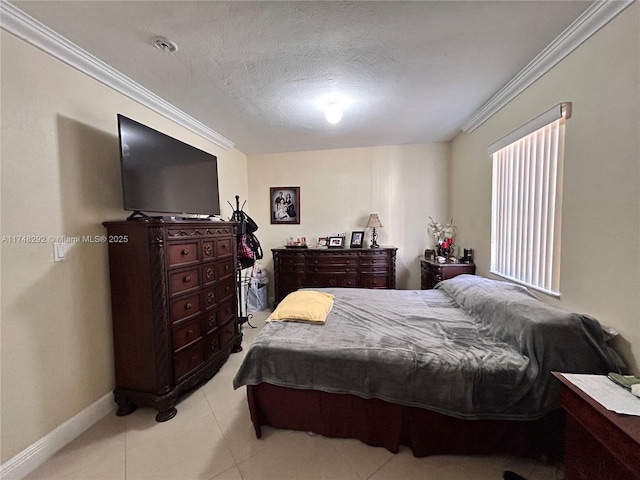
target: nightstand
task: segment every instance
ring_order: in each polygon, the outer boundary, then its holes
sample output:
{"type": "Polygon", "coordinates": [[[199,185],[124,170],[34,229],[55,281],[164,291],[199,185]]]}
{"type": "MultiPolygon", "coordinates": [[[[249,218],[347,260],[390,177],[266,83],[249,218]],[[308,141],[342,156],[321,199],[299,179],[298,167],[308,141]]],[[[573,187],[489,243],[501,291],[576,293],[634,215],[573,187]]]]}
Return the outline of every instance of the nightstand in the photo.
{"type": "Polygon", "coordinates": [[[420,257],[421,267],[421,290],[433,289],[438,282],[455,277],[462,274],[475,274],[476,268],[475,264],[471,263],[467,264],[463,263],[447,263],[441,264],[434,260],[428,259],[423,256],[420,257]]]}
{"type": "Polygon", "coordinates": [[[640,417],[617,414],[608,410],[557,372],[552,373],[562,384],[560,388],[560,398],[561,404],[566,413],[564,460],[565,480],[640,480],[640,417]]]}

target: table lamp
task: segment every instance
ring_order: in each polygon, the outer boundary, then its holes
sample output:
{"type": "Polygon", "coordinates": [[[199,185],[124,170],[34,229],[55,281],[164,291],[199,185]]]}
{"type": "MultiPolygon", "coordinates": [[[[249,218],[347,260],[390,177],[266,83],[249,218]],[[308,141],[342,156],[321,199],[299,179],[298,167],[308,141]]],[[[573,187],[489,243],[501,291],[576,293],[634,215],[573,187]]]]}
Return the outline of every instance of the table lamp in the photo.
{"type": "Polygon", "coordinates": [[[377,235],[376,228],[384,227],[383,226],[379,218],[378,214],[370,214],[366,227],[369,228],[373,228],[370,248],[374,249],[379,247],[377,240],[377,235]]]}

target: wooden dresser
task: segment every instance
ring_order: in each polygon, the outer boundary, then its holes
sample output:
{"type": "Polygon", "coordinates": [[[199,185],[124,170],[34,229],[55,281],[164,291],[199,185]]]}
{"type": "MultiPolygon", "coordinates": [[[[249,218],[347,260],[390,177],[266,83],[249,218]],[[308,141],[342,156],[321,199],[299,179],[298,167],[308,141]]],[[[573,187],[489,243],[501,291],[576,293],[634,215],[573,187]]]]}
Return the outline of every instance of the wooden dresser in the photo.
{"type": "Polygon", "coordinates": [[[622,415],[609,411],[558,373],[552,373],[561,383],[560,398],[562,406],[566,412],[564,463],[565,480],[640,480],[640,417],[622,415]]]}
{"type": "Polygon", "coordinates": [[[396,247],[382,247],[378,249],[354,248],[326,249],[288,249],[284,248],[272,249],[274,264],[274,274],[275,304],[282,300],[286,295],[302,287],[344,287],[394,289],[396,285],[396,247]]]}
{"type": "Polygon", "coordinates": [[[449,279],[462,274],[475,274],[476,268],[475,264],[453,263],[447,263],[441,264],[436,261],[420,256],[421,268],[421,290],[433,289],[437,283],[443,280],[449,279]]]}
{"type": "Polygon", "coordinates": [[[157,421],[167,421],[177,414],[175,406],[181,393],[211,378],[225,362],[232,351],[239,351],[242,336],[236,317],[236,256],[235,239],[237,224],[228,222],[194,221],[133,220],[117,222],[106,222],[110,273],[116,385],[114,394],[119,416],[131,413],[138,405],[158,409],[157,421]]]}

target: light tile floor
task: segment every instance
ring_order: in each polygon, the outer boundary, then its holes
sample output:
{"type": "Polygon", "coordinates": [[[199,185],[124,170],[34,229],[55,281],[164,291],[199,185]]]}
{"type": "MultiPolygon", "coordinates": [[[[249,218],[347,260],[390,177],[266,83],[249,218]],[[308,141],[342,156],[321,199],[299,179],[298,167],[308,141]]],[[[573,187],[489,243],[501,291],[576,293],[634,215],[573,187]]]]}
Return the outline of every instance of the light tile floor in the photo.
{"type": "Polygon", "coordinates": [[[269,312],[255,313],[250,322],[258,328],[243,327],[243,352],[232,355],[216,376],[207,383],[184,398],[177,406],[178,414],[171,421],[160,423],[155,422],[155,411],[140,408],[127,417],[107,416],[26,477],[30,479],[126,480],[149,479],[183,480],[196,479],[229,480],[310,480],[314,479],[375,480],[446,480],[450,479],[501,480],[504,470],[512,470],[531,480],[555,480],[563,476],[558,467],[527,459],[505,456],[436,456],[416,459],[406,447],[395,455],[382,448],[370,447],[356,440],[326,438],[301,432],[263,428],[263,439],[256,439],[250,419],[244,389],[233,391],[232,380],[249,345],[255,337],[269,312]]]}

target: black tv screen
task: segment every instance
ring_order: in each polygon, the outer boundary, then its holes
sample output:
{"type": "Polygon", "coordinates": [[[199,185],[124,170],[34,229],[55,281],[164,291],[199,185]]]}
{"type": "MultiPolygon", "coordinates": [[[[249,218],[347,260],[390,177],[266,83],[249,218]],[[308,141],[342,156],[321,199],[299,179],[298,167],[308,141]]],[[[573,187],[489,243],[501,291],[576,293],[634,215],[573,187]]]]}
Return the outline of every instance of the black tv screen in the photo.
{"type": "Polygon", "coordinates": [[[130,211],[199,215],[220,215],[217,163],[217,157],[162,133],[118,113],[118,118],[124,209],[130,211]]]}

